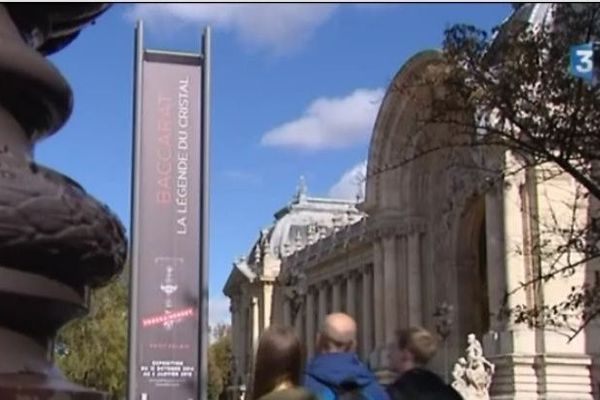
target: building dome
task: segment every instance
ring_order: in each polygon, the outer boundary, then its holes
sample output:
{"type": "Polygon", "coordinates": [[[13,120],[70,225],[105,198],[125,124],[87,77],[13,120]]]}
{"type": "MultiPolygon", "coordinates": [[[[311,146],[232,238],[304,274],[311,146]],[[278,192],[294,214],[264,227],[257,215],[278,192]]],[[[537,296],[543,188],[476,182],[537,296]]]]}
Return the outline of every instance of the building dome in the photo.
{"type": "Polygon", "coordinates": [[[551,15],[555,5],[547,3],[526,3],[515,5],[512,13],[500,24],[499,28],[494,34],[491,46],[487,54],[495,59],[499,56],[498,49],[503,44],[510,44],[511,36],[528,27],[542,26],[551,22],[551,15]]]}
{"type": "MultiPolygon", "coordinates": [[[[543,26],[555,28],[556,23],[554,14],[557,8],[561,3],[526,3],[516,5],[510,16],[501,24],[500,28],[494,38],[494,44],[492,47],[511,39],[508,37],[526,28],[535,29],[543,26]]],[[[583,11],[588,7],[595,3],[577,3],[569,5],[577,12],[583,11]]],[[[597,27],[593,33],[596,37],[600,27],[597,27]]],[[[595,23],[597,24],[599,20],[596,16],[595,23]]]]}
{"type": "Polygon", "coordinates": [[[362,218],[363,214],[356,207],[356,202],[347,200],[313,197],[308,196],[306,186],[302,178],[298,190],[298,191],[290,203],[274,214],[275,220],[272,225],[262,231],[249,254],[247,260],[251,263],[256,263],[266,251],[277,258],[283,258],[321,238],[329,235],[339,228],[356,222],[362,218]]]}
{"type": "Polygon", "coordinates": [[[345,226],[355,223],[362,219],[365,214],[358,209],[355,201],[308,196],[306,185],[302,177],[297,192],[289,204],[282,208],[274,214],[275,221],[268,227],[260,231],[257,239],[252,246],[247,256],[241,258],[234,262],[234,267],[224,291],[228,293],[237,280],[233,276],[240,276],[239,272],[247,279],[252,281],[258,277],[263,277],[267,276],[273,278],[279,273],[279,265],[278,261],[274,263],[265,262],[265,257],[269,256],[273,260],[280,260],[307,246],[345,226]]]}
{"type": "Polygon", "coordinates": [[[515,11],[508,20],[522,22],[534,25],[541,25],[551,21],[551,12],[554,6],[552,3],[527,3],[523,4],[519,4],[515,11]]]}

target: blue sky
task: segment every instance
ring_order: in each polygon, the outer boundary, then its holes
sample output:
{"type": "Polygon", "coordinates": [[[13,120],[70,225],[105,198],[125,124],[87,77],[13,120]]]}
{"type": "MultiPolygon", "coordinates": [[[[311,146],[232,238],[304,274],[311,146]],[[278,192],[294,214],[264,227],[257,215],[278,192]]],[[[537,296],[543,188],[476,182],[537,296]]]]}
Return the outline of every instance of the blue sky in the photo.
{"type": "Polygon", "coordinates": [[[314,5],[168,4],[138,5],[119,4],[114,6],[68,47],[51,58],[72,85],[75,101],[73,114],[63,129],[37,145],[36,160],[66,174],[80,182],[90,193],[108,204],[121,219],[129,232],[130,210],[134,20],[140,17],[146,22],[146,47],[197,52],[200,44],[200,32],[206,23],[213,25],[213,102],[212,106],[210,279],[211,321],[228,319],[228,306],[221,291],[235,258],[246,253],[261,229],[273,220],[272,214],[291,199],[301,175],[306,177],[310,194],[322,196],[332,195],[353,197],[357,189],[351,174],[364,165],[373,122],[382,96],[389,82],[404,62],[418,51],[440,47],[444,29],[454,23],[471,23],[486,29],[496,25],[508,15],[511,6],[504,4],[456,4],[314,5]]]}

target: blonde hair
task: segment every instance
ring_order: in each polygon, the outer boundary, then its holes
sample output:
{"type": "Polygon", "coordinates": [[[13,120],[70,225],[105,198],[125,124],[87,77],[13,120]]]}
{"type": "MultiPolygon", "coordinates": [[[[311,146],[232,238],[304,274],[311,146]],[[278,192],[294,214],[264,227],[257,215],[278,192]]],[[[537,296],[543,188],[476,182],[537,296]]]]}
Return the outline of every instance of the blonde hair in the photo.
{"type": "Polygon", "coordinates": [[[433,357],[437,351],[438,347],[438,338],[429,331],[421,327],[413,327],[398,332],[398,347],[402,350],[408,350],[413,355],[415,362],[421,365],[426,365],[433,357]]]}

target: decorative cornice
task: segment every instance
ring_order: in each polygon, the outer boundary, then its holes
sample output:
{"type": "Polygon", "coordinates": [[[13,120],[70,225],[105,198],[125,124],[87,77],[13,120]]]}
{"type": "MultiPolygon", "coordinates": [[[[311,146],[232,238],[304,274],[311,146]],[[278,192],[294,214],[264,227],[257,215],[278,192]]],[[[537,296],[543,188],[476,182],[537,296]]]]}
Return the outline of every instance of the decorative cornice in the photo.
{"type": "Polygon", "coordinates": [[[282,259],[282,268],[301,268],[309,270],[315,266],[357,250],[362,246],[368,245],[378,240],[392,236],[404,236],[416,233],[426,232],[426,221],[421,217],[403,215],[395,210],[381,210],[374,215],[348,226],[343,227],[326,237],[321,239],[282,259]]]}
{"type": "Polygon", "coordinates": [[[369,228],[368,233],[371,238],[383,238],[393,236],[404,236],[416,233],[422,233],[426,231],[427,225],[423,217],[415,216],[409,216],[400,214],[392,210],[379,212],[370,218],[369,228]]]}
{"type": "Polygon", "coordinates": [[[369,263],[367,260],[371,254],[370,252],[365,252],[351,259],[341,260],[332,264],[327,266],[325,269],[321,268],[307,269],[308,285],[319,285],[323,284],[327,285],[333,279],[339,278],[343,279],[350,273],[362,274],[362,266],[369,263]]]}
{"type": "Polygon", "coordinates": [[[369,242],[367,231],[368,219],[365,218],[351,225],[340,227],[337,231],[294,253],[287,257],[282,259],[282,268],[300,265],[304,267],[310,264],[314,264],[319,263],[326,259],[332,258],[338,255],[347,253],[358,246],[369,242]]]}

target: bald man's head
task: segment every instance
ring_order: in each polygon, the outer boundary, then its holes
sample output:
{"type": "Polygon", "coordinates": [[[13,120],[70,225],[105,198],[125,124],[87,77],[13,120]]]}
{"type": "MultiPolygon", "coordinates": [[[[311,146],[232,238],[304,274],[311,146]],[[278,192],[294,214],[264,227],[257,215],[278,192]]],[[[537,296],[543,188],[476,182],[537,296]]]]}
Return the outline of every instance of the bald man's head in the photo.
{"type": "Polygon", "coordinates": [[[354,351],[356,347],[356,339],[357,329],[355,321],[349,315],[342,313],[334,313],[328,315],[323,322],[317,340],[318,350],[322,353],[329,353],[354,351]]]}

